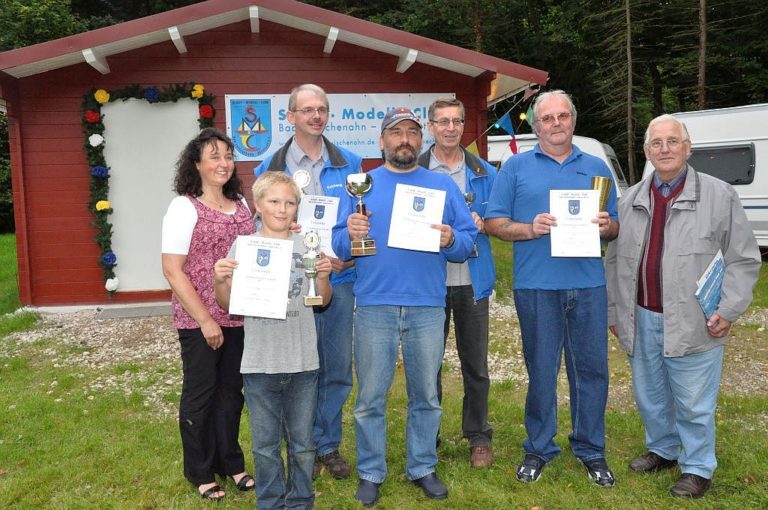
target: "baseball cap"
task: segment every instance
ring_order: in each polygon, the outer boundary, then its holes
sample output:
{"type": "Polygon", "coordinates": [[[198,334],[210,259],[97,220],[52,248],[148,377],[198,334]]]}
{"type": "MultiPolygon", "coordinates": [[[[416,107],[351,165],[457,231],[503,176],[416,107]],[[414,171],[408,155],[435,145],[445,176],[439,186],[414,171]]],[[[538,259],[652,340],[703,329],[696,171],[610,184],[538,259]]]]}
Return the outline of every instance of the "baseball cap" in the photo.
{"type": "Polygon", "coordinates": [[[422,126],[420,119],[409,109],[404,107],[398,107],[388,111],[383,120],[381,128],[382,132],[386,129],[390,128],[402,121],[407,120],[411,120],[417,124],[421,130],[422,126]]]}

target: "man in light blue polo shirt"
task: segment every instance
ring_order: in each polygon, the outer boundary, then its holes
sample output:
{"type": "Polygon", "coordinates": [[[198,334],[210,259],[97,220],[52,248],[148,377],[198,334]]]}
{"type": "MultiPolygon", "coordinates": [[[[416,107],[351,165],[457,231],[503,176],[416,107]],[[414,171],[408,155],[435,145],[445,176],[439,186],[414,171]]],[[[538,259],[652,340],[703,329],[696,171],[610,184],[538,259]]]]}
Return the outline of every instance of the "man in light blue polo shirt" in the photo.
{"type": "MultiPolygon", "coordinates": [[[[608,387],[606,282],[601,258],[552,257],[549,232],[558,219],[550,214],[550,190],[590,190],[592,176],[612,177],[604,162],[579,150],[572,142],[577,113],[570,97],[562,91],[556,90],[539,95],[533,107],[532,127],[540,140],[534,149],[508,159],[497,176],[486,212],[485,230],[501,239],[514,242],[514,298],[520,324],[529,383],[526,401],[525,425],[528,438],[522,443],[526,454],[515,476],[522,482],[533,482],[539,479],[542,469],[561,451],[554,441],[557,430],[557,378],[563,352],[569,381],[572,431],[569,437],[571,451],[586,467],[589,477],[602,487],[612,487],[616,481],[605,460],[605,409],[608,387]]],[[[618,235],[615,189],[612,185],[606,212],[600,212],[593,222],[598,223],[601,239],[611,240],[618,235]]]]}

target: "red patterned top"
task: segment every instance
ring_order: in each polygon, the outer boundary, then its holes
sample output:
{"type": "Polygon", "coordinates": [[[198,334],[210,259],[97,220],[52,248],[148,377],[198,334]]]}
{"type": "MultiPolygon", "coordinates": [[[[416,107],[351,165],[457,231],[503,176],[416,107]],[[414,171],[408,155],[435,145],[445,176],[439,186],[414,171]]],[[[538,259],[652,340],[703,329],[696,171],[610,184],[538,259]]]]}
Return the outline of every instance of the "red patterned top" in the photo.
{"type": "MultiPolygon", "coordinates": [[[[193,197],[188,196],[198,215],[198,219],[193,231],[188,253],[183,269],[211,316],[221,326],[226,327],[243,326],[243,320],[241,316],[230,315],[216,303],[213,281],[213,268],[216,261],[226,256],[238,235],[251,235],[255,229],[250,211],[240,199],[236,201],[236,210],[234,214],[228,214],[208,208],[193,197]]],[[[172,299],[173,319],[174,326],[178,329],[193,329],[201,327],[184,309],[174,295],[172,299]]]]}

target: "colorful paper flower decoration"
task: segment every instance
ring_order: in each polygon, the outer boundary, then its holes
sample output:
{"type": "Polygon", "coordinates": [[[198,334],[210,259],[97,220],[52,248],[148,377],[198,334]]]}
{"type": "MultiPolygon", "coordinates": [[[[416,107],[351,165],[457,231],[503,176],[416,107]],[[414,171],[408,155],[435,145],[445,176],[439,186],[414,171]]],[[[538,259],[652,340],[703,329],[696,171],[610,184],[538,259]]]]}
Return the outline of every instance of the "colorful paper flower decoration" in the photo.
{"type": "Polygon", "coordinates": [[[115,265],[116,261],[116,255],[111,251],[107,251],[109,252],[104,253],[101,258],[103,266],[104,265],[110,266],[115,265]]]}
{"type": "Polygon", "coordinates": [[[89,136],[88,140],[91,147],[97,147],[102,144],[104,140],[103,136],[97,133],[94,134],[90,136],[89,136]]]}
{"type": "Polygon", "coordinates": [[[90,172],[93,177],[102,178],[108,177],[109,173],[107,168],[103,166],[99,165],[98,165],[91,168],[91,172],[90,172]]]}
{"type": "Polygon", "coordinates": [[[94,97],[96,101],[100,104],[106,104],[108,101],[109,103],[110,95],[107,91],[103,89],[99,89],[94,93],[94,97]]]}
{"type": "Polygon", "coordinates": [[[216,113],[212,105],[215,96],[206,93],[204,85],[192,82],[163,86],[161,90],[154,86],[145,87],[135,84],[109,91],[105,89],[92,89],[83,96],[83,134],[86,141],[84,147],[91,177],[90,182],[90,201],[94,218],[93,225],[96,229],[95,241],[102,255],[98,260],[103,269],[105,288],[111,297],[118,289],[119,281],[114,272],[117,256],[112,250],[112,225],[109,220],[109,215],[113,212],[109,197],[110,172],[104,153],[105,140],[102,107],[108,103],[131,98],[145,100],[151,103],[176,101],[191,98],[197,100],[199,111],[198,124],[201,129],[214,126],[213,119],[216,113]]]}
{"type": "Polygon", "coordinates": [[[92,110],[87,110],[85,113],[85,119],[87,122],[92,124],[97,123],[101,120],[101,116],[99,112],[92,110]]]}
{"type": "Polygon", "coordinates": [[[212,106],[207,104],[206,104],[199,106],[199,116],[204,119],[208,119],[213,118],[214,114],[214,110],[212,106]]]}
{"type": "Polygon", "coordinates": [[[160,94],[157,88],[153,86],[149,86],[144,91],[144,98],[151,103],[157,102],[160,98],[160,94]]]}

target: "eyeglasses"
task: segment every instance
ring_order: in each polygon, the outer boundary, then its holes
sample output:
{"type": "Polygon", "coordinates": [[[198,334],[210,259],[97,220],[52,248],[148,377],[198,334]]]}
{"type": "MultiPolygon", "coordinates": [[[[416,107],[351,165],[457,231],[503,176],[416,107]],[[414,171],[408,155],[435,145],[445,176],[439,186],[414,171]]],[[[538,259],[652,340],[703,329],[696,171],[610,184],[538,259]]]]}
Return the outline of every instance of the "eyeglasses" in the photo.
{"type": "Polygon", "coordinates": [[[669,150],[675,150],[688,140],[682,140],[675,138],[671,138],[666,140],[658,139],[654,139],[646,144],[654,150],[661,150],[665,143],[669,150]]]}
{"type": "Polygon", "coordinates": [[[463,126],[466,120],[457,118],[453,119],[448,119],[444,118],[437,120],[431,120],[432,124],[435,124],[443,128],[450,126],[452,124],[456,126],[463,126]]]}
{"type": "Polygon", "coordinates": [[[397,128],[390,128],[385,130],[389,135],[396,138],[400,138],[404,135],[408,138],[415,138],[419,137],[422,133],[420,129],[412,128],[403,129],[397,128]]]}
{"type": "Polygon", "coordinates": [[[570,119],[572,115],[570,112],[562,112],[557,114],[550,114],[544,115],[537,120],[541,123],[546,124],[553,124],[556,119],[560,123],[564,123],[570,119]]]}
{"type": "Polygon", "coordinates": [[[311,107],[307,107],[301,109],[293,110],[294,113],[300,113],[305,116],[313,116],[316,114],[320,116],[326,116],[329,112],[328,108],[324,107],[315,108],[311,107]]]}

